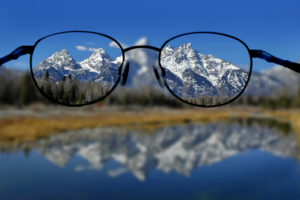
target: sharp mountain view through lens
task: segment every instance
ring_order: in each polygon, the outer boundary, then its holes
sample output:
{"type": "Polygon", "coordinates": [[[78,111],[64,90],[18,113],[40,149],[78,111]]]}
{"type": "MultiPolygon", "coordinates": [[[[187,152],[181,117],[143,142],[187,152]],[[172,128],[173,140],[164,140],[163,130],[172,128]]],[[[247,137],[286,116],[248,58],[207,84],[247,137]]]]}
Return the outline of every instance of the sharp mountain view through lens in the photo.
{"type": "Polygon", "coordinates": [[[225,60],[217,58],[213,55],[205,55],[194,49],[193,48],[191,43],[180,45],[176,50],[169,45],[163,49],[161,57],[161,65],[165,68],[167,84],[176,95],[194,104],[207,105],[216,105],[223,102],[226,102],[239,94],[243,89],[248,79],[249,71],[238,67],[225,60]]]}
{"type": "Polygon", "coordinates": [[[36,78],[43,78],[48,70],[49,78],[55,80],[59,81],[66,77],[70,75],[80,81],[90,81],[99,82],[103,83],[108,84],[115,82],[117,77],[119,66],[122,61],[120,57],[113,59],[106,53],[104,49],[100,48],[95,50],[90,57],[80,62],[76,62],[75,60],[66,49],[62,49],[62,50],[55,53],[48,58],[43,61],[36,66],[35,66],[33,71],[36,78]]]}
{"type": "MultiPolygon", "coordinates": [[[[210,104],[214,105],[220,103],[225,102],[238,95],[244,87],[248,78],[248,71],[237,67],[226,61],[211,55],[204,55],[193,48],[191,43],[180,45],[176,50],[169,46],[163,49],[161,63],[166,72],[166,82],[172,91],[179,97],[196,104],[210,104]]],[[[111,88],[116,82],[119,77],[118,71],[122,58],[120,57],[113,59],[101,48],[95,50],[91,56],[83,61],[79,62],[75,61],[67,50],[63,49],[55,53],[34,67],[33,72],[39,86],[46,95],[60,102],[79,104],[92,101],[106,95],[111,88]]]]}
{"type": "Polygon", "coordinates": [[[87,103],[105,96],[111,89],[117,81],[119,72],[118,72],[121,61],[121,57],[113,59],[102,49],[98,47],[89,58],[77,63],[67,50],[63,49],[55,53],[37,65],[33,70],[34,76],[41,90],[49,97],[59,102],[74,104],[80,104],[87,103]]]}

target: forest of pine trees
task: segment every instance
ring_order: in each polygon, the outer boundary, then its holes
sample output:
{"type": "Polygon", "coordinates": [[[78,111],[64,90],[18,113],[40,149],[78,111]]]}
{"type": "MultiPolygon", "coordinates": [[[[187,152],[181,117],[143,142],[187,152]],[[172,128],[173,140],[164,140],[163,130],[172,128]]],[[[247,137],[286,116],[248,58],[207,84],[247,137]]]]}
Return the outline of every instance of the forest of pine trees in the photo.
{"type": "Polygon", "coordinates": [[[89,103],[104,97],[110,90],[111,86],[96,82],[86,81],[80,81],[70,75],[66,77],[59,81],[51,79],[48,72],[46,72],[44,77],[37,79],[38,86],[43,94],[47,97],[55,101],[66,104],[77,105],[89,103]]]}
{"type": "Polygon", "coordinates": [[[209,106],[218,105],[226,103],[232,99],[232,97],[225,97],[213,96],[215,97],[209,96],[202,96],[204,97],[190,98],[182,98],[186,101],[192,104],[200,105],[205,106],[209,106]]]}

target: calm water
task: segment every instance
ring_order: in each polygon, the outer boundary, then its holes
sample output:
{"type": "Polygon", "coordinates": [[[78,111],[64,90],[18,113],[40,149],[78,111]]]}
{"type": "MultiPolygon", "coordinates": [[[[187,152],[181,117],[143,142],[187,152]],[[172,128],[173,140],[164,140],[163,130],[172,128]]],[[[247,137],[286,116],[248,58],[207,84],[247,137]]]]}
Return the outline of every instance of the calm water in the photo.
{"type": "Polygon", "coordinates": [[[282,124],[249,122],[245,123],[237,122],[200,125],[191,124],[166,127],[154,132],[129,131],[118,128],[90,129],[64,133],[40,140],[34,143],[20,145],[0,153],[0,199],[162,199],[300,199],[300,170],[299,159],[300,151],[297,146],[296,138],[287,125],[282,124]]]}

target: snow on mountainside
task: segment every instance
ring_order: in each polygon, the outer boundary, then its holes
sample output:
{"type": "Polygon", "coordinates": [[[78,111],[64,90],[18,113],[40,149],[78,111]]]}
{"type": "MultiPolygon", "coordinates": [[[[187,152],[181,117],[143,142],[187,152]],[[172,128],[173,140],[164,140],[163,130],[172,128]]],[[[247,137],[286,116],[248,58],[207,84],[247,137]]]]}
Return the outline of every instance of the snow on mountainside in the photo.
{"type": "Polygon", "coordinates": [[[188,43],[178,47],[175,51],[171,46],[167,46],[162,53],[162,65],[166,67],[180,78],[183,78],[182,75],[185,70],[191,69],[198,74],[203,76],[210,80],[211,83],[215,86],[217,85],[218,77],[222,77],[227,70],[239,70],[239,68],[233,65],[228,62],[215,57],[212,55],[204,55],[196,50],[194,50],[191,43],[188,43]]]}
{"type": "Polygon", "coordinates": [[[186,91],[189,95],[189,97],[195,97],[199,95],[214,96],[236,96],[243,88],[248,78],[248,72],[234,65],[229,62],[216,57],[212,55],[205,55],[196,50],[194,50],[191,43],[187,43],[180,46],[176,49],[168,45],[162,52],[161,59],[161,63],[164,68],[168,70],[166,78],[168,83],[170,78],[168,74],[172,73],[180,79],[182,83],[178,83],[174,82],[174,79],[170,81],[173,86],[169,87],[177,92],[174,92],[178,95],[182,96],[186,91]],[[183,88],[179,86],[183,84],[183,88]]]}
{"type": "Polygon", "coordinates": [[[57,80],[61,80],[65,76],[71,75],[79,80],[84,81],[86,80],[91,81],[99,81],[114,82],[118,76],[118,69],[121,62],[120,58],[112,59],[103,49],[99,48],[94,51],[90,57],[78,63],[75,61],[66,49],[64,49],[55,53],[37,65],[33,70],[34,74],[36,78],[43,77],[47,70],[51,79],[57,80]]]}

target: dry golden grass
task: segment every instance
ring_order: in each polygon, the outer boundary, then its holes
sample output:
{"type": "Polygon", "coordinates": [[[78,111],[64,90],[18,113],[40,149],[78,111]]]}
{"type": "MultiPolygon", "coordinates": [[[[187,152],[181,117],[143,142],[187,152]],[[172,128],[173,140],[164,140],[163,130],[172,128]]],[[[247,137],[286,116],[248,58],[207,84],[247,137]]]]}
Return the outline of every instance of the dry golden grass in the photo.
{"type": "Polygon", "coordinates": [[[272,112],[271,113],[276,119],[289,122],[291,125],[293,130],[296,134],[298,139],[298,144],[300,144],[300,110],[298,109],[295,109],[291,110],[280,110],[272,112]]]}
{"type": "Polygon", "coordinates": [[[300,112],[294,111],[268,111],[255,108],[242,108],[203,109],[175,109],[155,108],[157,109],[135,110],[113,110],[104,112],[100,112],[92,115],[76,116],[67,115],[59,117],[52,116],[48,117],[36,117],[32,116],[22,117],[13,117],[0,119],[0,144],[8,143],[12,144],[22,142],[33,141],[42,137],[46,137],[53,134],[65,131],[82,129],[83,128],[90,128],[114,126],[119,126],[128,129],[137,129],[150,132],[162,127],[177,124],[181,124],[193,122],[202,123],[216,122],[230,120],[233,118],[245,119],[261,115],[270,117],[271,116],[281,121],[283,120],[290,121],[295,132],[299,133],[299,145],[300,143],[300,112]]]}
{"type": "Polygon", "coordinates": [[[113,111],[110,113],[96,114],[89,116],[74,116],[52,117],[36,117],[32,116],[24,117],[13,117],[0,119],[0,141],[12,141],[10,142],[30,141],[56,133],[69,130],[75,130],[83,128],[91,128],[109,126],[120,126],[132,129],[136,128],[141,129],[154,130],[160,127],[165,126],[190,122],[204,122],[217,121],[229,119],[232,115],[231,112],[224,110],[207,110],[209,109],[201,110],[197,109],[177,110],[160,109],[150,110],[149,109],[144,111],[113,111]]]}

